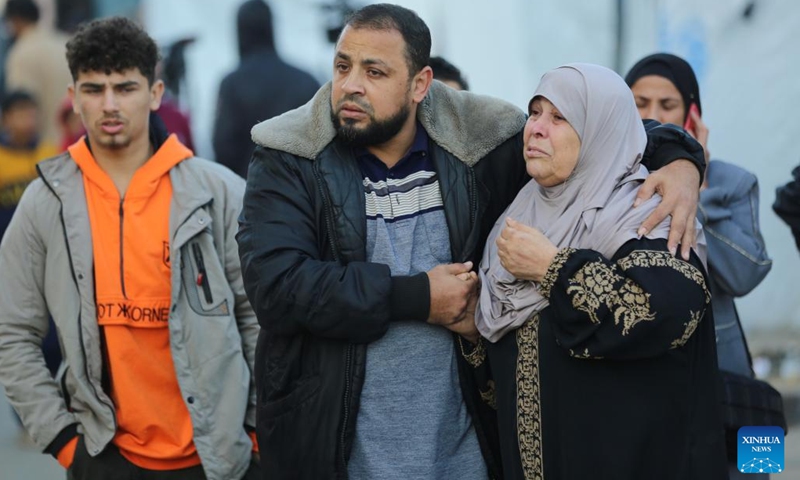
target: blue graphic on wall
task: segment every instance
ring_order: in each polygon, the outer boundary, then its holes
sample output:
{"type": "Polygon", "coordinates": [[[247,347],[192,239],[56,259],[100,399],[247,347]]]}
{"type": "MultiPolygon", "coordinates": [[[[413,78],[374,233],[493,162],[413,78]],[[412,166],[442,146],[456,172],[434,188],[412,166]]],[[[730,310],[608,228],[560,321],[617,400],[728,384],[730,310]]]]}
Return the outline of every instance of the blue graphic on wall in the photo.
{"type": "Polygon", "coordinates": [[[685,59],[692,67],[702,88],[702,84],[707,71],[709,54],[708,48],[707,27],[699,17],[687,17],[680,15],[672,15],[670,10],[662,6],[659,10],[658,19],[658,47],[659,51],[675,54],[685,59]]]}
{"type": "Polygon", "coordinates": [[[785,470],[784,457],[784,431],[781,427],[752,426],[748,427],[741,427],[738,432],[738,450],[737,463],[740,473],[781,473],[785,470]]]}

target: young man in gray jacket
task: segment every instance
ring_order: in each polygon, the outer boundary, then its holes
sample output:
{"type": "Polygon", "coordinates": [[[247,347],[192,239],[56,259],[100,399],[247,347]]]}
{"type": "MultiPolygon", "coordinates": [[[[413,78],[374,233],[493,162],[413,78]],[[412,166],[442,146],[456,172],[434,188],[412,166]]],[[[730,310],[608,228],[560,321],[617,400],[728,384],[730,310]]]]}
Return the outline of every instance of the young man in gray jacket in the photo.
{"type": "Polygon", "coordinates": [[[96,21],[82,27],[68,43],[67,55],[74,83],[68,87],[75,111],[80,115],[88,133],[64,154],[39,164],[39,177],[26,190],[0,248],[0,379],[10,400],[36,444],[66,467],[70,479],[238,479],[258,477],[257,449],[252,432],[255,426],[255,393],[252,373],[258,325],[244,292],[234,236],[245,182],[226,168],[195,157],[150,114],[159,107],[164,85],[153,78],[158,55],[155,43],[140,27],[120,17],[96,21]],[[48,327],[48,314],[53,316],[65,357],[61,379],[54,381],[44,365],[40,345],[48,327]]]}

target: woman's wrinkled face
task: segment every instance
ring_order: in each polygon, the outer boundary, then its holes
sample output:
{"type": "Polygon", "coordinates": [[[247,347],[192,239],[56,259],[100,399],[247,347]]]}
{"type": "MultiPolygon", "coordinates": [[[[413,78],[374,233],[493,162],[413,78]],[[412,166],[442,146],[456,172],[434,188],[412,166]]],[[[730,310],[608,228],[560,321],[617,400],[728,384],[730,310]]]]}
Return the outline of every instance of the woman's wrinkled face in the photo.
{"type": "Polygon", "coordinates": [[[531,101],[529,108],[529,116],[524,131],[524,156],[528,174],[542,186],[549,187],[563,183],[575,169],[579,157],[581,142],[578,134],[552,103],[544,97],[538,96],[531,101]]]}
{"type": "Polygon", "coordinates": [[[644,119],[652,119],[664,123],[669,123],[682,126],[686,115],[686,108],[681,95],[676,86],[669,79],[656,75],[649,75],[639,78],[631,87],[640,116],[644,119]]]}

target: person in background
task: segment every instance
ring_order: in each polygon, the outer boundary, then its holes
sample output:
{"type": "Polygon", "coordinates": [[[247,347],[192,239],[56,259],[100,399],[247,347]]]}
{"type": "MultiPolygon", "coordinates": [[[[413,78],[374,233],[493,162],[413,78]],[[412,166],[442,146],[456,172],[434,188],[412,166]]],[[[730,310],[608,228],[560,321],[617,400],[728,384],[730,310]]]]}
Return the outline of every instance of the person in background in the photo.
{"type": "MultiPolygon", "coordinates": [[[[36,164],[40,161],[59,153],[56,147],[40,138],[40,114],[38,106],[32,95],[22,91],[14,91],[6,94],[0,103],[0,238],[1,241],[26,187],[37,177],[36,164]]],[[[51,375],[55,376],[61,363],[62,358],[55,327],[50,318],[48,331],[42,343],[45,364],[51,375]]]]}
{"type": "Polygon", "coordinates": [[[66,151],[70,146],[78,141],[86,134],[86,130],[83,125],[80,116],[74,112],[71,99],[67,95],[62,103],[58,115],[59,122],[61,129],[61,140],[59,148],[60,153],[66,151]]]}
{"type": "Polygon", "coordinates": [[[251,128],[257,123],[301,106],[309,100],[319,88],[319,84],[310,74],[287,63],[276,52],[271,8],[262,0],[247,0],[239,8],[236,19],[240,60],[239,66],[222,80],[219,89],[216,117],[213,132],[213,145],[216,161],[227,166],[243,177],[247,176],[248,164],[254,147],[250,135],[251,128]]]}
{"type": "Polygon", "coordinates": [[[792,171],[793,180],[782,186],[776,189],[776,197],[772,206],[773,210],[790,228],[796,243],[798,250],[800,250],[800,165],[792,171]]]}
{"type": "Polygon", "coordinates": [[[37,177],[36,163],[58,153],[56,146],[40,137],[41,114],[35,98],[26,91],[11,91],[0,100],[0,237],[1,239],[27,185],[37,177]]]}
{"type": "MultiPolygon", "coordinates": [[[[760,228],[759,215],[759,191],[757,178],[754,174],[736,165],[717,159],[708,162],[705,178],[701,187],[698,218],[703,226],[708,244],[708,269],[716,333],[716,343],[719,369],[754,378],[752,362],[734,300],[749,293],[765,278],[772,266],[760,228]]],[[[706,148],[709,131],[702,119],[702,107],[698,83],[693,68],[683,59],[672,54],[660,53],[645,57],[635,64],[626,76],[626,81],[633,93],[641,117],[682,126],[706,148]]],[[[736,466],[736,431],[728,431],[728,452],[731,478],[759,478],[758,474],[742,474],[736,466]]]]}
{"type": "Polygon", "coordinates": [[[41,138],[54,145],[58,144],[60,137],[58,114],[60,105],[71,79],[65,56],[66,37],[44,26],[39,24],[40,10],[33,0],[7,0],[4,11],[6,24],[14,40],[6,58],[5,83],[7,91],[23,90],[28,92],[36,98],[41,113],[41,138]]]}
{"type": "Polygon", "coordinates": [[[442,57],[435,56],[430,58],[430,62],[429,64],[433,72],[434,79],[441,81],[447,85],[457,90],[468,91],[469,89],[468,84],[461,71],[455,66],[442,57]]]}
{"type": "Polygon", "coordinates": [[[113,17],[84,24],[67,44],[67,56],[74,81],[67,92],[88,133],[62,154],[39,163],[39,177],[27,187],[0,246],[0,383],[37,447],[57,458],[72,480],[249,480],[260,476],[255,435],[254,355],[259,326],[244,291],[234,236],[245,182],[227,168],[195,156],[150,115],[158,108],[165,85],[154,78],[158,52],[154,40],[139,26],[125,18],[113,17]],[[57,383],[45,368],[40,346],[47,328],[48,315],[52,315],[63,351],[65,367],[62,380],[57,383]]]}

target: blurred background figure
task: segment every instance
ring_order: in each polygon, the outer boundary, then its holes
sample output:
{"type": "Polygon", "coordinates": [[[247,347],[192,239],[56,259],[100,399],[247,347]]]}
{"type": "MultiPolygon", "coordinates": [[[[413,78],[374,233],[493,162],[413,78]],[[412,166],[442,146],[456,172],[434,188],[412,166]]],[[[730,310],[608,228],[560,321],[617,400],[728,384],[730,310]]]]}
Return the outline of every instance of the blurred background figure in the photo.
{"type": "MultiPolygon", "coordinates": [[[[698,218],[703,225],[708,245],[708,268],[717,341],[717,356],[720,369],[752,379],[754,374],[750,355],[733,298],[746,295],[762,281],[772,267],[760,229],[759,218],[759,190],[756,176],[743,168],[720,160],[710,160],[707,165],[706,176],[701,187],[698,218]]],[[[626,81],[631,88],[641,117],[681,126],[701,143],[706,151],[706,159],[710,158],[707,148],[708,130],[701,118],[702,111],[698,83],[692,67],[682,58],[669,54],[656,54],[642,58],[627,74],[626,81]]],[[[736,430],[728,430],[728,451],[731,478],[765,478],[769,475],[745,475],[739,472],[736,463],[736,430]]]]}
{"type": "MultiPolygon", "coordinates": [[[[40,119],[39,109],[33,96],[23,91],[14,91],[8,93],[0,102],[0,176],[0,238],[1,240],[23,193],[28,184],[37,177],[36,163],[57,154],[59,149],[53,144],[40,138],[40,119]]],[[[51,318],[49,331],[43,341],[42,348],[47,368],[54,377],[62,359],[55,329],[51,318]]],[[[20,434],[26,438],[25,432],[21,429],[20,434]]]]}
{"type": "Polygon", "coordinates": [[[6,95],[0,102],[1,119],[0,124],[0,239],[3,234],[25,188],[32,181],[37,177],[36,162],[57,154],[58,150],[54,144],[40,138],[39,108],[33,96],[23,91],[13,91],[6,95]]]}
{"type": "Polygon", "coordinates": [[[434,79],[441,81],[447,85],[457,90],[461,90],[465,91],[469,90],[468,84],[461,71],[455,66],[442,57],[436,56],[432,56],[430,60],[429,64],[433,71],[434,79]]]}
{"type": "Polygon", "coordinates": [[[186,48],[194,42],[195,38],[191,37],[181,39],[163,48],[166,52],[157,67],[157,76],[164,81],[165,88],[160,107],[156,112],[163,122],[168,132],[176,134],[181,143],[194,152],[195,148],[191,127],[190,113],[182,106],[182,101],[187,97],[186,92],[187,81],[186,76],[186,65],[185,54],[186,48]]]}
{"type": "Polygon", "coordinates": [[[78,141],[86,132],[81,119],[78,114],[74,113],[72,102],[68,97],[65,97],[61,104],[58,114],[58,118],[61,134],[59,148],[60,152],[66,151],[68,147],[78,141]]]}
{"type": "Polygon", "coordinates": [[[216,160],[246,178],[248,164],[254,147],[249,131],[256,123],[268,119],[305,104],[317,91],[319,84],[310,74],[284,62],[277,53],[275,47],[271,8],[261,0],[248,0],[241,5],[237,14],[238,42],[240,58],[240,65],[222,80],[219,90],[217,110],[213,134],[213,145],[216,160]]]}
{"type": "Polygon", "coordinates": [[[793,180],[777,189],[775,202],[772,207],[775,212],[782,220],[788,224],[791,230],[799,251],[800,249],[800,165],[792,171],[793,180]]]}
{"type": "Polygon", "coordinates": [[[66,37],[61,35],[51,28],[40,23],[40,9],[33,0],[6,0],[4,12],[6,26],[13,41],[7,55],[5,67],[5,91],[24,90],[33,95],[39,106],[41,118],[41,138],[53,144],[59,143],[60,129],[57,117],[60,105],[71,79],[65,56],[66,37]]]}

